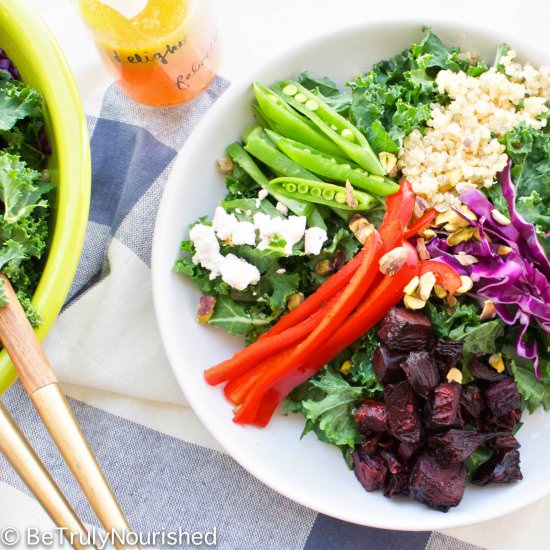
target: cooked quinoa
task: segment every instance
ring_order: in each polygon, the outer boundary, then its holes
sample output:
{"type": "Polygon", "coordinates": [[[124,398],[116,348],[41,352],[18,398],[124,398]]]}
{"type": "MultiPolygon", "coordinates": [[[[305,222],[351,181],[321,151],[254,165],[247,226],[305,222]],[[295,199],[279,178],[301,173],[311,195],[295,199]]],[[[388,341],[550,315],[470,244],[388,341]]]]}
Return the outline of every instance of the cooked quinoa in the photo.
{"type": "Polygon", "coordinates": [[[470,77],[463,72],[439,71],[436,80],[439,92],[448,94],[451,101],[446,107],[435,103],[431,107],[431,117],[424,135],[417,129],[408,135],[399,154],[398,166],[411,182],[415,192],[438,210],[443,211],[458,204],[458,196],[467,189],[492,186],[498,173],[505,168],[508,159],[504,146],[497,140],[522,121],[536,128],[541,128],[547,122],[538,118],[545,111],[550,100],[550,67],[535,68],[529,64],[522,65],[514,61],[516,53],[511,49],[500,61],[504,73],[492,68],[478,77],[470,77]]]}

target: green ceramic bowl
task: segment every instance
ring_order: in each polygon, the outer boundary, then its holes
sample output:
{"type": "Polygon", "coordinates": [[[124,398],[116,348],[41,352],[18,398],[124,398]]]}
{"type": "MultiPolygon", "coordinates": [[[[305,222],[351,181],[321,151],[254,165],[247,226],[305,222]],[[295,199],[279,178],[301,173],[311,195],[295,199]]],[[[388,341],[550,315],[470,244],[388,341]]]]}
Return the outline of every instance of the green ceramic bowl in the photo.
{"type": "MultiPolygon", "coordinates": [[[[51,198],[52,210],[51,242],[43,273],[32,301],[44,321],[36,331],[40,340],[45,337],[61,309],[70,287],[79,260],[85,233],[89,208],[91,172],[88,133],[80,96],[72,74],[60,48],[45,23],[25,0],[3,0],[0,4],[0,45],[19,69],[22,80],[40,91],[45,98],[46,110],[46,132],[52,146],[52,155],[49,161],[49,168],[56,188],[51,198]]],[[[17,376],[6,352],[2,351],[0,355],[0,395],[12,384],[17,376]]]]}

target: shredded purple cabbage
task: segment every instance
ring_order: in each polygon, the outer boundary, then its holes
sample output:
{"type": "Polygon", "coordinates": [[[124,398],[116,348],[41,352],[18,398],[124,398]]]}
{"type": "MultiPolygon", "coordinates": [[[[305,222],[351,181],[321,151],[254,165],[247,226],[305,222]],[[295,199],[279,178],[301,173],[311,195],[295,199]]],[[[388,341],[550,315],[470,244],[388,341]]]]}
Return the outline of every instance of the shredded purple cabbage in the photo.
{"type": "Polygon", "coordinates": [[[473,293],[481,301],[489,300],[494,303],[498,316],[508,325],[520,325],[521,329],[516,344],[516,352],[518,356],[532,361],[536,375],[540,377],[537,340],[527,341],[527,331],[533,319],[549,336],[550,332],[550,263],[537,239],[535,228],[518,213],[515,204],[515,192],[510,175],[510,164],[499,176],[510,217],[510,224],[500,224],[493,216],[494,205],[478,190],[469,190],[461,195],[460,199],[476,216],[477,220],[471,220],[461,212],[457,212],[479,230],[479,240],[471,240],[451,247],[442,236],[437,236],[427,243],[427,249],[433,259],[438,258],[450,265],[461,275],[469,275],[474,283],[473,293]],[[461,252],[475,257],[477,262],[467,266],[462,265],[456,257],[461,252]],[[500,246],[507,246],[512,250],[507,255],[499,254],[500,246]]]}
{"type": "Polygon", "coordinates": [[[7,73],[15,80],[19,80],[20,76],[18,70],[9,58],[3,49],[0,48],[0,71],[7,73]]]}

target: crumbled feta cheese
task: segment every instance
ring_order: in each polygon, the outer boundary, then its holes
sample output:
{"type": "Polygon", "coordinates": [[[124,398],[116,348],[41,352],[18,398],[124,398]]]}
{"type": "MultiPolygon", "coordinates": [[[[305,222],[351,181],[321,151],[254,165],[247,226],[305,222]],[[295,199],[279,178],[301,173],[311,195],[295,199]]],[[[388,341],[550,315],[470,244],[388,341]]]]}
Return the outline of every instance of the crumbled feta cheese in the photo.
{"type": "Polygon", "coordinates": [[[306,254],[318,255],[327,239],[327,234],[325,229],[317,227],[312,227],[305,230],[304,245],[304,250],[306,254]]]}
{"type": "Polygon", "coordinates": [[[278,274],[282,274],[286,273],[286,269],[282,268],[280,268],[276,270],[277,275],[278,274]]]}
{"type": "Polygon", "coordinates": [[[194,245],[195,253],[192,259],[194,264],[198,264],[210,271],[210,279],[215,279],[220,273],[220,258],[223,258],[220,253],[220,247],[213,227],[201,224],[197,224],[190,229],[190,238],[194,245]]]}
{"type": "Polygon", "coordinates": [[[234,214],[229,214],[221,207],[217,207],[213,219],[213,227],[219,239],[224,240],[231,239],[232,245],[255,245],[256,239],[256,231],[254,225],[250,222],[239,222],[234,214]]]}
{"type": "Polygon", "coordinates": [[[195,249],[195,253],[192,259],[194,264],[198,264],[210,271],[210,279],[212,280],[221,275],[223,281],[238,290],[244,290],[249,284],[255,284],[259,281],[260,275],[258,270],[255,266],[240,258],[232,254],[228,254],[225,258],[220,252],[220,246],[215,232],[214,227],[201,224],[197,224],[190,231],[190,238],[192,241],[195,249]]]}
{"type": "Polygon", "coordinates": [[[464,189],[488,187],[494,184],[497,173],[504,169],[508,160],[504,146],[497,140],[521,121],[536,128],[545,127],[546,121],[538,117],[547,110],[546,104],[550,97],[550,68],[544,67],[538,70],[529,65],[522,66],[514,62],[515,52],[511,51],[500,62],[506,74],[493,67],[478,77],[467,76],[464,72],[440,71],[435,79],[439,92],[447,94],[452,101],[447,105],[432,104],[431,117],[424,135],[416,129],[408,135],[400,152],[398,166],[413,185],[414,192],[441,212],[459,203],[458,197],[464,189]]]}
{"type": "Polygon", "coordinates": [[[255,202],[256,206],[256,208],[259,208],[262,200],[263,200],[268,196],[268,192],[264,189],[261,189],[258,194],[257,198],[255,202]]]}
{"type": "Polygon", "coordinates": [[[300,241],[304,236],[306,225],[306,216],[291,216],[287,218],[273,218],[263,213],[256,213],[254,216],[254,223],[259,232],[260,242],[256,247],[260,250],[266,249],[274,236],[278,235],[286,241],[285,252],[290,255],[292,252],[292,247],[300,241]]]}
{"type": "Polygon", "coordinates": [[[283,204],[279,202],[276,203],[276,208],[281,214],[286,215],[288,214],[288,208],[283,204]]]}
{"type": "Polygon", "coordinates": [[[233,288],[240,290],[246,289],[249,285],[253,285],[258,283],[260,279],[260,273],[257,267],[247,262],[247,261],[232,254],[227,254],[221,264],[221,276],[223,281],[233,288]]]}

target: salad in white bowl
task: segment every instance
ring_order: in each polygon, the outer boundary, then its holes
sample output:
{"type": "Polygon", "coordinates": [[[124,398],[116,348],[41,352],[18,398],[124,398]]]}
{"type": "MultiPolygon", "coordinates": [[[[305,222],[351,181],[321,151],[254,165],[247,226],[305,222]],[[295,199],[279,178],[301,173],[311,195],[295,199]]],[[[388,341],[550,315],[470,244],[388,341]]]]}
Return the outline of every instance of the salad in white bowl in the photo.
{"type": "MultiPolygon", "coordinates": [[[[519,444],[515,436],[528,412],[550,407],[548,212],[550,71],[515,61],[515,51],[502,44],[489,64],[473,52],[448,46],[427,29],[423,40],[351,78],[344,89],[318,72],[289,73],[290,79],[253,82],[255,121],[216,163],[226,178],[226,195],[215,208],[192,224],[174,269],[199,287],[198,321],[245,337],[247,347],[204,371],[207,384],[222,385],[236,424],[266,427],[281,403],[285,415],[301,414],[305,420],[304,434],[312,432],[322,441],[338,447],[364,488],[393,498],[410,497],[444,512],[460,503],[468,480],[477,485],[515,484],[522,479],[519,444]]],[[[285,420],[277,420],[274,434],[285,420]]]]}

